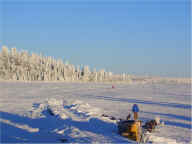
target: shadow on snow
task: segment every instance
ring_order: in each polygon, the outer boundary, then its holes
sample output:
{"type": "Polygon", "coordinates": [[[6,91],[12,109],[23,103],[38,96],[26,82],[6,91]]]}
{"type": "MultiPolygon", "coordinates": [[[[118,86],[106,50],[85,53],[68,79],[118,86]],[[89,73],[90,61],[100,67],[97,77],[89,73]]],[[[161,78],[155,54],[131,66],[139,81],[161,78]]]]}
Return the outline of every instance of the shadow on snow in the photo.
{"type": "Polygon", "coordinates": [[[183,120],[187,121],[192,122],[192,118],[190,117],[178,115],[166,113],[152,112],[140,111],[143,113],[156,115],[163,116],[175,119],[183,120]]]}
{"type": "Polygon", "coordinates": [[[95,139],[91,139],[91,137],[83,136],[71,137],[70,134],[72,134],[73,129],[70,128],[76,128],[80,130],[80,131],[87,132],[94,134],[96,134],[102,137],[105,137],[105,140],[109,140],[109,142],[117,143],[118,142],[128,143],[129,141],[127,139],[120,137],[117,133],[116,125],[112,123],[108,123],[99,119],[95,118],[92,118],[88,121],[77,121],[70,119],[63,120],[54,116],[49,115],[47,111],[43,112],[45,116],[44,118],[39,118],[33,119],[31,118],[0,111],[0,118],[4,120],[8,120],[12,122],[13,123],[21,125],[27,125],[31,127],[32,128],[39,128],[39,132],[30,132],[24,129],[13,126],[3,122],[4,121],[0,121],[1,133],[1,137],[0,142],[6,143],[9,142],[37,142],[35,143],[44,142],[48,142],[61,143],[61,139],[66,139],[68,143],[69,142],[88,143],[95,141],[98,141],[95,139]],[[63,134],[57,134],[54,130],[64,129],[67,128],[64,132],[63,134]]]}
{"type": "Polygon", "coordinates": [[[86,95],[86,96],[91,98],[92,97],[97,99],[101,99],[113,101],[126,102],[130,103],[145,104],[156,105],[166,107],[180,108],[185,109],[192,109],[192,105],[184,104],[173,103],[165,102],[157,102],[151,101],[141,100],[126,98],[116,98],[105,96],[100,96],[86,95]]]}
{"type": "MultiPolygon", "coordinates": [[[[175,126],[178,127],[192,129],[191,124],[181,123],[183,122],[178,122],[171,120],[164,120],[163,117],[167,117],[173,119],[183,120],[191,122],[192,121],[191,117],[182,116],[178,115],[170,114],[162,113],[154,112],[150,112],[140,111],[143,113],[155,115],[164,116],[161,118],[165,123],[165,125],[175,126]]],[[[147,120],[147,118],[142,118],[143,120],[147,120]]]]}

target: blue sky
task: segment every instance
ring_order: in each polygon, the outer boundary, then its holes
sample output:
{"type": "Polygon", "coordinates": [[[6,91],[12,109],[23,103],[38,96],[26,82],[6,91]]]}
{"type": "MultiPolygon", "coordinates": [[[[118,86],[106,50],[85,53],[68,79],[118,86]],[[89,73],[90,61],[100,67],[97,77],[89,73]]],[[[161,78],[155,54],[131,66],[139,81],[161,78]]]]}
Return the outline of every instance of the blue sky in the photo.
{"type": "Polygon", "coordinates": [[[62,0],[30,0],[26,1],[22,0],[9,0],[5,1],[1,0],[0,6],[1,10],[1,20],[0,39],[3,44],[11,47],[15,47],[20,50],[24,49],[30,52],[41,53],[47,56],[52,56],[56,58],[61,58],[68,61],[72,64],[78,65],[79,64],[89,65],[90,67],[99,69],[104,68],[108,71],[119,73],[125,72],[130,74],[167,76],[172,77],[190,77],[190,65],[190,8],[188,0],[139,0],[96,0],[92,1],[84,0],[62,0]]]}

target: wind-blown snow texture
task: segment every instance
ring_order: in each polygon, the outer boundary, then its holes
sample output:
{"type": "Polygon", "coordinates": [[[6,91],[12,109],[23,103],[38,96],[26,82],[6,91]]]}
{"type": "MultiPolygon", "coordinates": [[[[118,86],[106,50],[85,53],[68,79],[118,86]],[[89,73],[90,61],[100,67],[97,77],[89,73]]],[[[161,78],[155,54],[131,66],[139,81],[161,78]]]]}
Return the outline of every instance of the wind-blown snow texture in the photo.
{"type": "Polygon", "coordinates": [[[114,89],[112,89],[110,84],[82,83],[66,83],[26,82],[0,82],[0,115],[1,137],[0,141],[5,143],[10,142],[53,142],[84,143],[135,143],[118,135],[117,130],[116,122],[101,115],[105,114],[113,116],[117,118],[125,118],[131,112],[131,108],[134,103],[138,104],[140,108],[139,118],[143,121],[154,119],[157,115],[166,125],[151,135],[150,139],[151,143],[167,143],[171,144],[180,143],[191,143],[191,99],[190,84],[178,84],[174,83],[168,84],[156,83],[150,84],[144,84],[134,83],[130,85],[122,84],[116,84],[114,89]]]}

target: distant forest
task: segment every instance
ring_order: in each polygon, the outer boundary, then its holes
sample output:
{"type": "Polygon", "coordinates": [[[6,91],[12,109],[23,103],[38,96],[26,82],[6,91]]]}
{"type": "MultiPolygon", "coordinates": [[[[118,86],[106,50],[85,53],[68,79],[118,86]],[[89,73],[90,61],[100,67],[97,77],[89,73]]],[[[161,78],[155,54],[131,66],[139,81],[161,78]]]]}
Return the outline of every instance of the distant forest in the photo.
{"type": "Polygon", "coordinates": [[[56,60],[50,56],[44,56],[40,54],[40,55],[34,53],[30,54],[26,51],[17,52],[16,48],[12,48],[9,50],[6,46],[2,46],[2,51],[0,53],[0,79],[5,80],[9,80],[30,81],[82,81],[89,82],[87,81],[94,82],[123,82],[130,83],[132,80],[130,75],[126,74],[114,74],[111,72],[107,72],[103,69],[96,71],[96,69],[92,70],[91,72],[89,66],[76,66],[71,64],[65,63],[64,62],[64,61],[60,59],[56,60]]]}

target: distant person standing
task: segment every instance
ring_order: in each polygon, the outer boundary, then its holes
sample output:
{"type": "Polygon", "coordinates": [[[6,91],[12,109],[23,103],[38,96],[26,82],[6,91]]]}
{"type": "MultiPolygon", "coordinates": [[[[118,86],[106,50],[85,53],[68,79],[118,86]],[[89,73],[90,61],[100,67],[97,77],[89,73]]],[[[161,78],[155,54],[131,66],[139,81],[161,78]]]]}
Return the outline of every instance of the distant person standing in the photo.
{"type": "Polygon", "coordinates": [[[138,116],[139,108],[137,104],[134,104],[132,108],[132,112],[134,113],[134,120],[137,120],[138,118],[138,116]]]}

